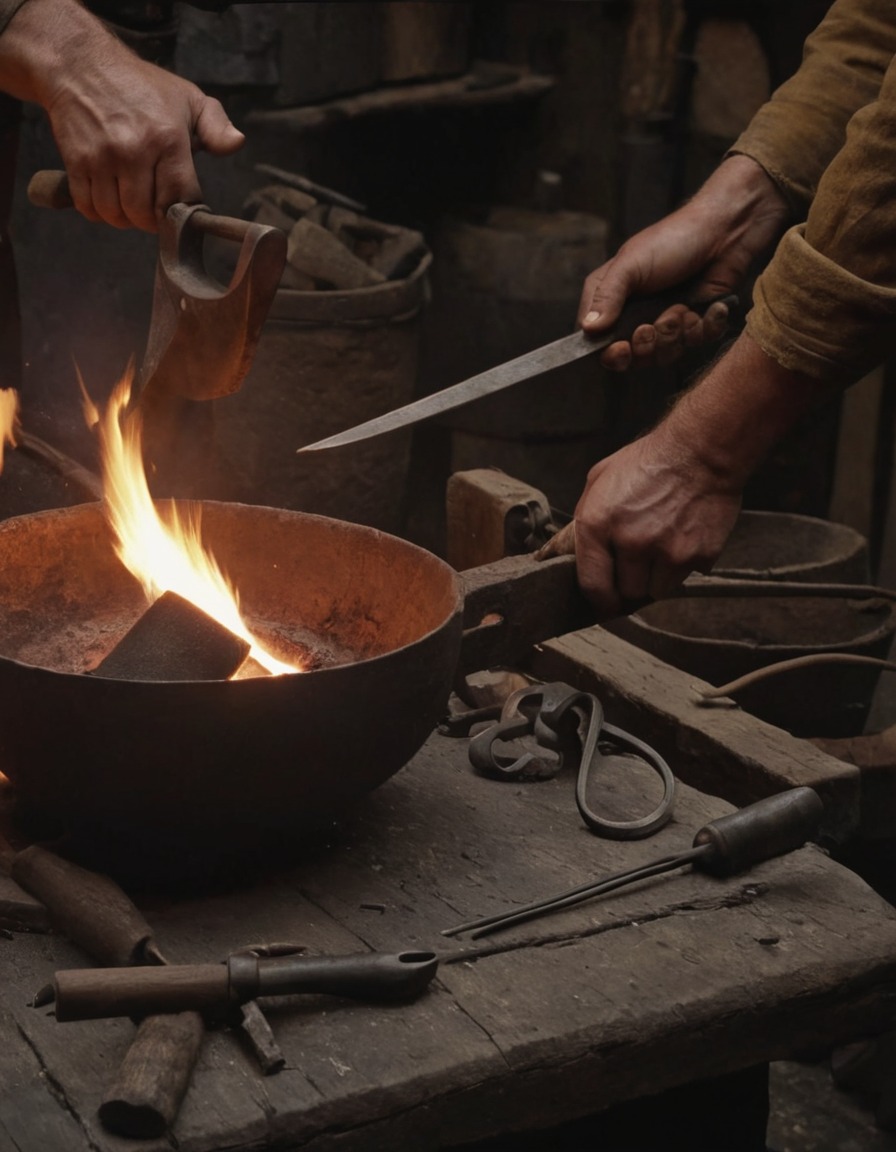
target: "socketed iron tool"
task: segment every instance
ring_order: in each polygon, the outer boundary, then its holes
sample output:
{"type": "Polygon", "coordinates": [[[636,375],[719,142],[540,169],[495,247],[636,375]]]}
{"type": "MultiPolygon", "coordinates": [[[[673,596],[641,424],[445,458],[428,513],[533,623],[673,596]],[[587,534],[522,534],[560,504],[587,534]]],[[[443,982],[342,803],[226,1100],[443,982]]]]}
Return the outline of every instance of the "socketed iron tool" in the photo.
{"type": "MultiPolygon", "coordinates": [[[[278,229],[240,219],[212,214],[204,204],[173,204],[160,225],[151,322],[137,384],[140,395],[206,400],[229,395],[239,389],[250,367],[265,318],[276,291],[286,259],[286,235],[278,229]],[[224,286],[206,271],[202,242],[207,235],[241,245],[229,284],[224,286]]],[[[27,192],[32,204],[61,209],[74,206],[65,171],[43,170],[32,175],[27,192]]]]}

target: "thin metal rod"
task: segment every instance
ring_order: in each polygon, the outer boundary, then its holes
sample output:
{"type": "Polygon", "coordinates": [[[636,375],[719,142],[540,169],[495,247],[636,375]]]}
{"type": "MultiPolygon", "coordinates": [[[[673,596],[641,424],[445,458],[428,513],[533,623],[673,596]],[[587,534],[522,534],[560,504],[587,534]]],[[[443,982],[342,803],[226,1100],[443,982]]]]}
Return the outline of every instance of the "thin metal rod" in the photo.
{"type": "Polygon", "coordinates": [[[77,486],[92,500],[101,500],[103,496],[102,480],[95,474],[61,451],[42,439],[25,431],[19,431],[16,438],[18,447],[33,456],[47,463],[65,479],[77,486]]]}
{"type": "Polygon", "coordinates": [[[757,683],[776,675],[803,668],[837,663],[873,667],[886,671],[896,671],[896,662],[880,658],[862,655],[857,653],[819,652],[783,660],[751,671],[734,680],[720,686],[706,689],[699,689],[700,697],[700,704],[719,701],[757,683]]]}
{"type": "Polygon", "coordinates": [[[732,598],[745,597],[768,598],[784,598],[795,596],[814,598],[874,599],[896,600],[896,589],[866,584],[857,584],[796,581],[774,578],[758,579],[692,574],[668,597],[673,599],[702,597],[713,598],[732,598]]]}
{"type": "Polygon", "coordinates": [[[500,929],[528,921],[548,912],[572,906],[596,896],[601,895],[632,883],[682,867],[708,854],[712,850],[710,845],[701,845],[636,868],[609,875],[598,881],[592,881],[554,896],[536,901],[509,912],[497,914],[467,922],[442,931],[443,936],[452,936],[469,931],[473,940],[500,929]]]}

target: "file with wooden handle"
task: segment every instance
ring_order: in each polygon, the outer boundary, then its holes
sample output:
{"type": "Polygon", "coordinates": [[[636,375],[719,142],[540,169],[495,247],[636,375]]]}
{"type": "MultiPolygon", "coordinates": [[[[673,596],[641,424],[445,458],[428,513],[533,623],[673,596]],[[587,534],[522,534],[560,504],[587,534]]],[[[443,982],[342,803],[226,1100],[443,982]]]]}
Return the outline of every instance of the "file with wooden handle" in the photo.
{"type": "Polygon", "coordinates": [[[614,342],[628,339],[640,325],[653,322],[667,308],[676,303],[688,302],[690,307],[703,315],[713,303],[724,303],[731,314],[738,304],[737,296],[731,295],[690,303],[685,285],[658,294],[634,297],[627,303],[617,323],[610,332],[598,336],[588,335],[580,330],[531,351],[459,383],[424,397],[351,428],[297,449],[299,453],[315,452],[359,442],[407,427],[438,416],[582,358],[600,352],[614,342]]]}

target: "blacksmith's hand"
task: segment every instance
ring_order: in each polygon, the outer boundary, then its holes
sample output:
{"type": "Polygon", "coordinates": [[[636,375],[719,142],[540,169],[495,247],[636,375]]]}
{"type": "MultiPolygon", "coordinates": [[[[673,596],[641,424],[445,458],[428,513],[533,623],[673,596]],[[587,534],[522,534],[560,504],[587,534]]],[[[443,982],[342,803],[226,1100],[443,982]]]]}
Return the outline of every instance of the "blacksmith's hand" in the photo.
{"type": "MultiPolygon", "coordinates": [[[[585,281],[577,318],[584,331],[598,335],[613,327],[628,297],[662,291],[686,283],[691,301],[709,300],[738,291],[756,257],[780,237],[789,220],[787,205],[777,188],[755,160],[736,155],[726,159],[692,199],[681,208],[627,240],[614,257],[590,274],[585,281]]],[[[603,367],[615,371],[665,365],[678,359],[685,351],[719,339],[726,330],[728,306],[716,301],[701,315],[683,301],[666,309],[654,323],[638,326],[630,341],[616,341],[600,354],[603,367]]]]}
{"type": "Polygon", "coordinates": [[[176,202],[200,202],[202,197],[192,152],[203,149],[218,156],[234,152],[245,139],[229,120],[221,104],[184,79],[140,59],[76,0],[26,0],[0,36],[0,88],[12,95],[41,104],[46,112],[66,170],[74,205],[85,217],[121,228],[133,226],[153,232],[169,206],[176,202]]]}
{"type": "Polygon", "coordinates": [[[575,547],[579,585],[603,619],[631,612],[649,602],[669,596],[692,571],[708,572],[721,550],[736,519],[740,505],[740,492],[727,486],[690,453],[679,451],[662,426],[593,466],[575,512],[575,547]]]}

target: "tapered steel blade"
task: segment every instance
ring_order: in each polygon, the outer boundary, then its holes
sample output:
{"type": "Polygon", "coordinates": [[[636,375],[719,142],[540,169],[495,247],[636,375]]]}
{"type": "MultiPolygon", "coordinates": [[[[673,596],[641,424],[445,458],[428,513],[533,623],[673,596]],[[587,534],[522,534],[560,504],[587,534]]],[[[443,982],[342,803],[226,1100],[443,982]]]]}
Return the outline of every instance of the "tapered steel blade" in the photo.
{"type": "Polygon", "coordinates": [[[595,338],[578,331],[468,379],[339,433],[297,449],[302,454],[351,444],[403,428],[445,413],[568,363],[600,351],[620,336],[614,331],[611,335],[595,338]]]}
{"type": "Polygon", "coordinates": [[[600,336],[587,336],[580,330],[468,379],[339,433],[296,449],[300,454],[348,445],[403,428],[445,413],[571,362],[598,352],[619,340],[628,340],[639,325],[652,322],[671,304],[688,300],[688,306],[702,314],[713,303],[725,303],[730,316],[738,304],[737,296],[730,295],[697,302],[693,300],[683,284],[664,292],[632,298],[626,303],[617,323],[610,332],[600,336]]]}

